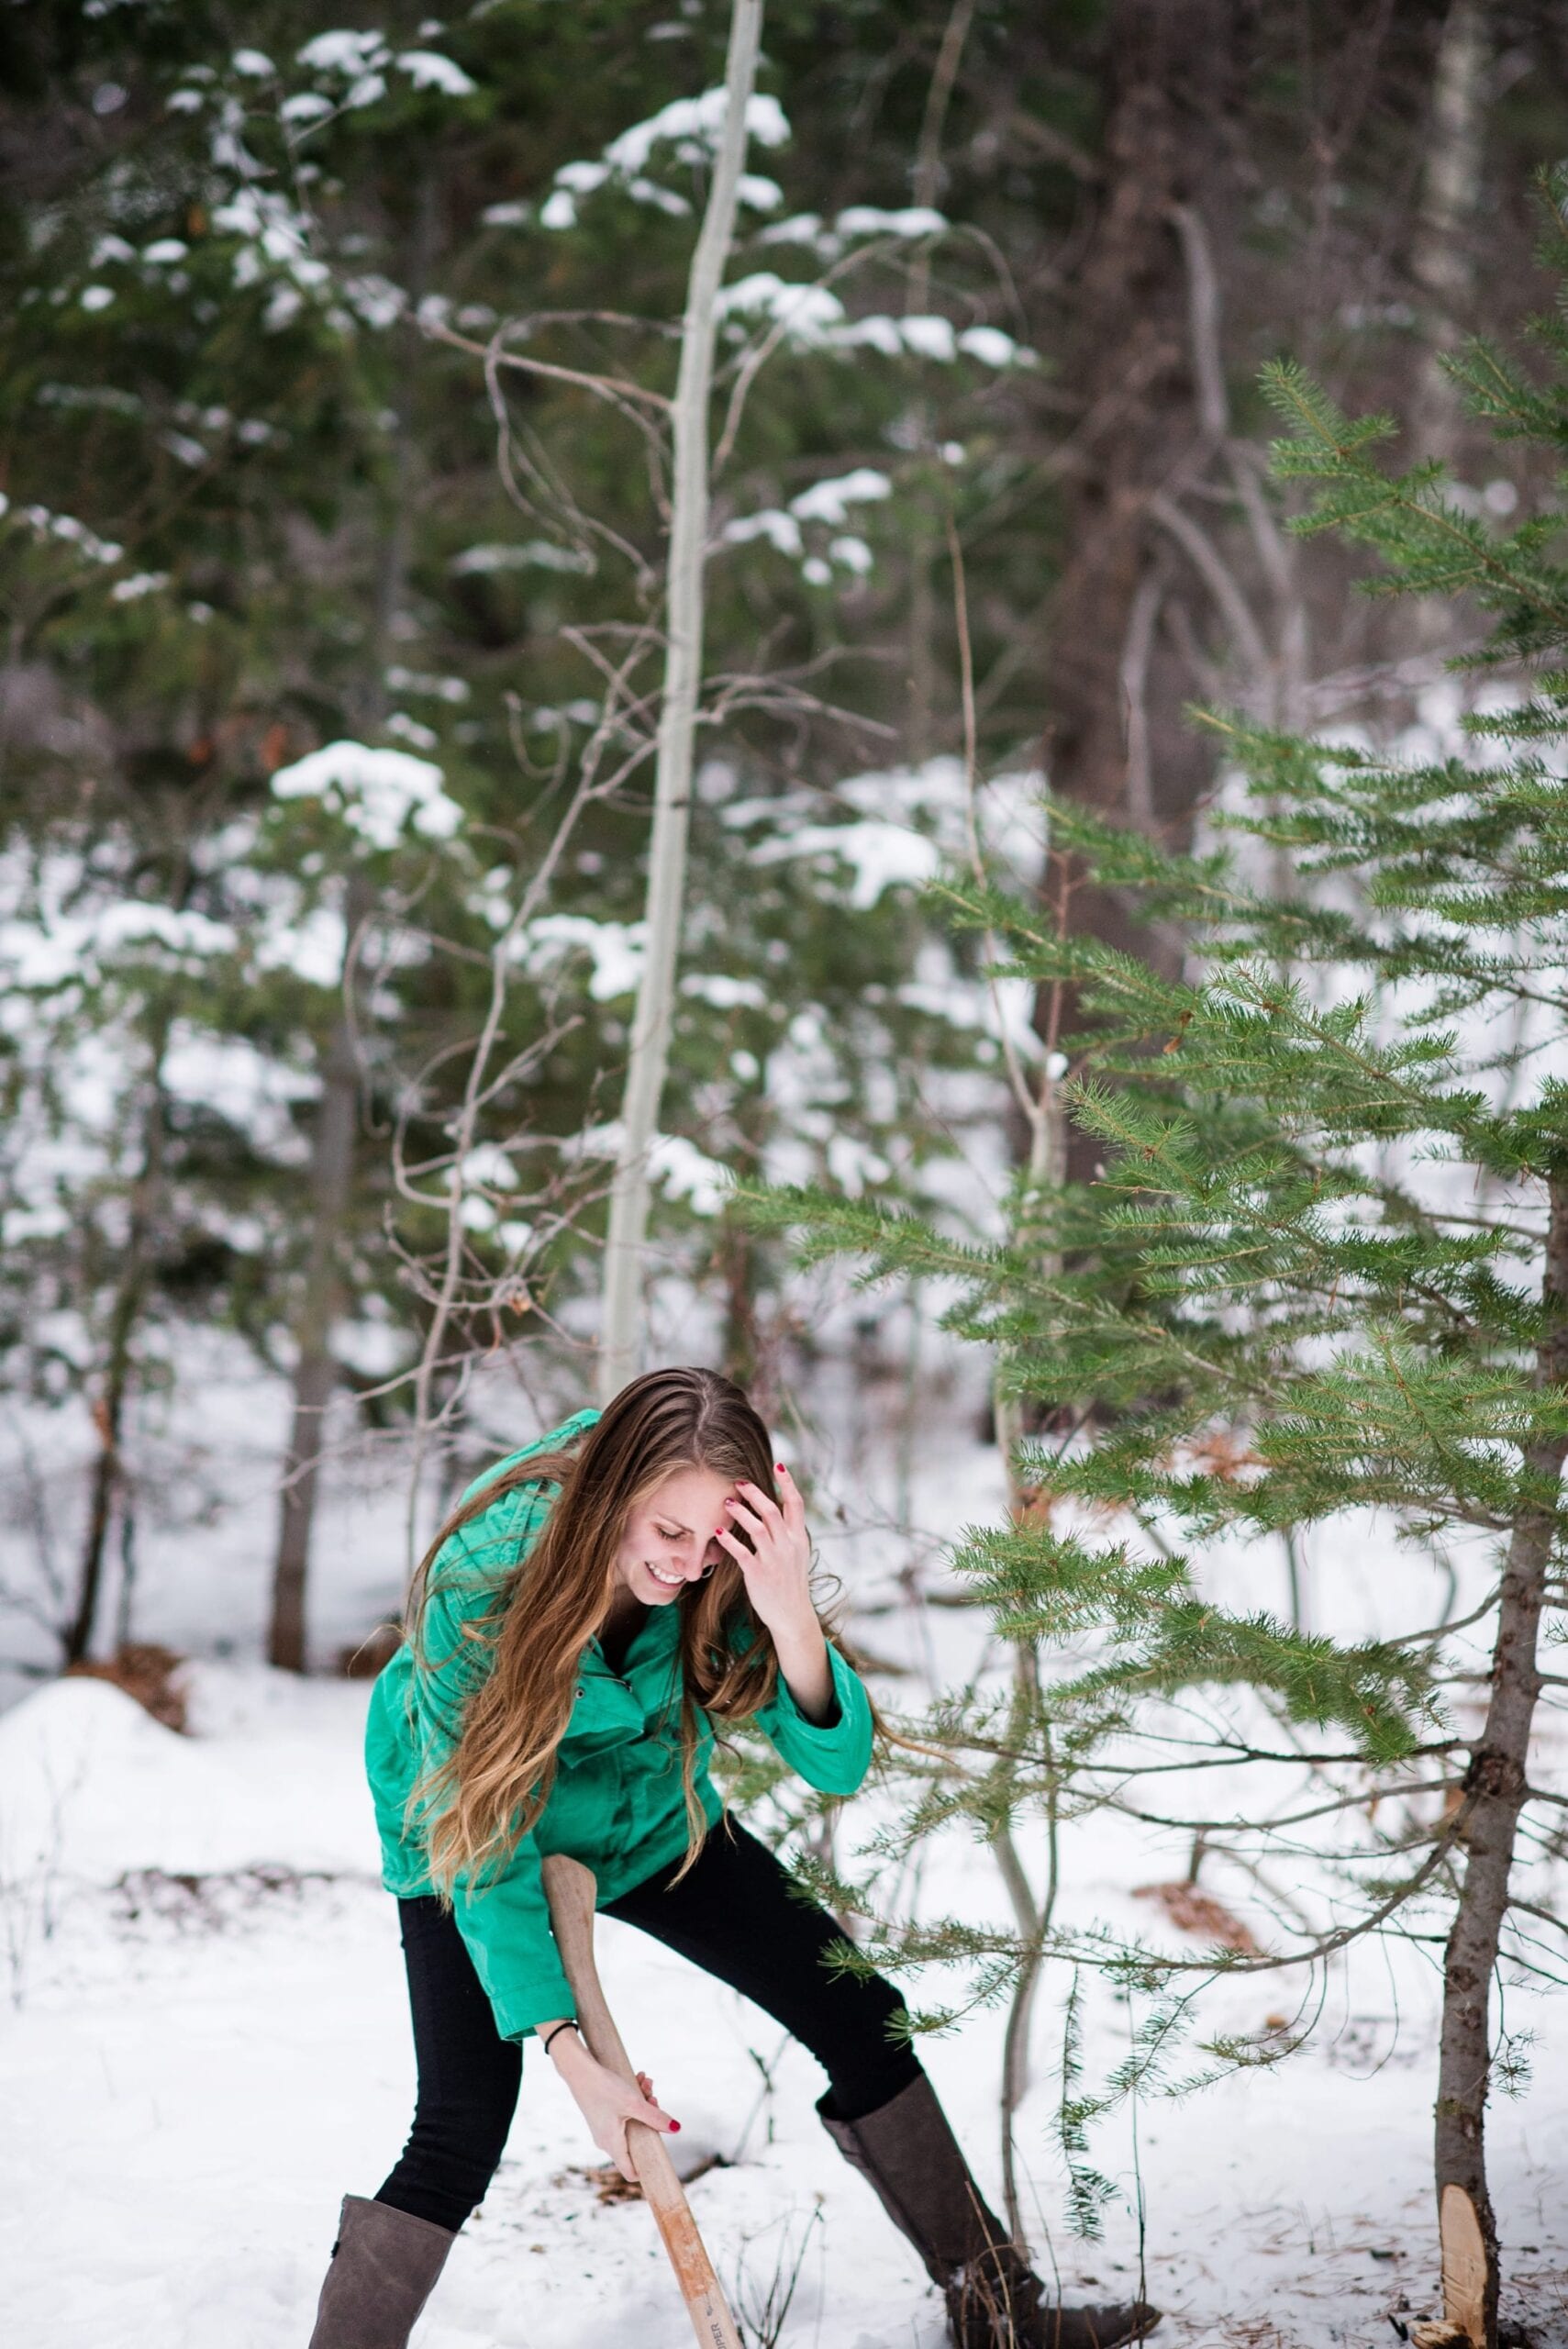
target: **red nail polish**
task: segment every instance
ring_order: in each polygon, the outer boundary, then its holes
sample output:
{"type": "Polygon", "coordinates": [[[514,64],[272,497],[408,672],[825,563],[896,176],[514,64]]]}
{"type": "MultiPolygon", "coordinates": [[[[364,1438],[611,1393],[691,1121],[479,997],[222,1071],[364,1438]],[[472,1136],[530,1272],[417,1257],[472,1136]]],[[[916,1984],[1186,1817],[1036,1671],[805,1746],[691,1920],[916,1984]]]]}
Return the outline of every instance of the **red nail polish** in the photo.
{"type": "Polygon", "coordinates": [[[787,1470],[784,1463],[775,1464],[775,1473],[782,1475],[787,1475],[787,1470]]]}
{"type": "Polygon", "coordinates": [[[670,2124],[670,2133],[678,2133],[682,2125],[676,2121],[672,2121],[670,2124]]]}

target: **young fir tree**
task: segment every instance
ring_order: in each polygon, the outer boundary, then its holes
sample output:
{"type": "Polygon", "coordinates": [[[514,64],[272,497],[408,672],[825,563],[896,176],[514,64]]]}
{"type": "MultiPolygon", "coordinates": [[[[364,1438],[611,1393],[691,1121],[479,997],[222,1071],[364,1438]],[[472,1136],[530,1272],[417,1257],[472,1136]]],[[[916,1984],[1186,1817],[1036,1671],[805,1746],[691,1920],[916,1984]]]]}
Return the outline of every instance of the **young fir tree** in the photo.
{"type": "MultiPolygon", "coordinates": [[[[998,1386],[1064,1433],[1022,1442],[1015,1464],[1032,1498],[1006,1527],[973,1530],[958,1557],[1008,1641],[1073,1650],[1040,1704],[948,1708],[931,1741],[990,1764],[969,1778],[935,1772],[914,1825],[960,1810],[990,1832],[1018,1812],[1103,1803],[1163,1705],[1200,1694],[1233,1707],[1229,1759],[1255,1768],[1271,1714],[1310,1765],[1339,1905],[1277,1953],[1215,1956],[1232,1970],[1320,1957],[1380,1930],[1441,1941],[1444,1969],[1435,2144],[1445,2312],[1422,2343],[1497,2341],[1500,2257],[1483,2154],[1488,2087],[1507,2084],[1493,1976],[1553,1977],[1562,1925],[1529,1867],[1561,1854],[1560,1798],[1531,1785],[1532,1728],[1551,1682],[1540,1659],[1568,1612],[1568,1084],[1561,1072],[1568,1001],[1568,572],[1553,558],[1566,518],[1559,505],[1501,534],[1429,463],[1392,473],[1379,459],[1388,420],[1348,421],[1294,366],[1275,367],[1265,388],[1289,426],[1275,471],[1314,492],[1302,529],[1335,529],[1377,551],[1380,590],[1469,599],[1496,617],[1486,649],[1461,664],[1494,678],[1454,754],[1421,763],[1213,719],[1247,785],[1225,820],[1240,853],[1176,863],[1060,805],[1049,809],[1059,868],[1116,885],[1191,927],[1202,974],[1182,985],[1082,938],[1045,909],[962,885],[950,891],[962,920],[1010,941],[1009,969],[1054,988],[1073,1010],[1063,1100],[1102,1154],[1092,1183],[1020,1188],[1003,1244],[970,1245],[876,1205],[800,1192],[752,1197],[760,1221],[804,1228],[806,1254],[858,1253],[869,1276],[943,1275],[959,1285],[947,1326],[997,1348],[998,1386]],[[1281,1534],[1319,1558],[1390,1523],[1434,1571],[1407,1628],[1356,1641],[1217,1603],[1203,1588],[1207,1553],[1281,1534]],[[1292,895],[1262,895],[1246,874],[1289,868],[1292,895]],[[1455,1603],[1451,1556],[1470,1578],[1455,1603]],[[1329,1835],[1354,1810],[1354,1842],[1329,1835]]],[[[1549,364],[1540,382],[1480,345],[1446,363],[1496,434],[1560,450],[1568,440],[1568,328],[1559,315],[1536,330],[1549,364]]],[[[1051,1952],[1129,1967],[1135,1953],[1106,1936],[1012,1936],[947,1924],[901,1938],[906,1956],[983,1960],[989,1987],[1051,1952]]],[[[1299,1819],[1262,1825],[1238,1786],[1230,1810],[1207,1773],[1206,1832],[1299,1851],[1299,1819]]],[[[1134,1971],[1169,1987],[1191,1966],[1139,1954],[1134,1971]]]]}

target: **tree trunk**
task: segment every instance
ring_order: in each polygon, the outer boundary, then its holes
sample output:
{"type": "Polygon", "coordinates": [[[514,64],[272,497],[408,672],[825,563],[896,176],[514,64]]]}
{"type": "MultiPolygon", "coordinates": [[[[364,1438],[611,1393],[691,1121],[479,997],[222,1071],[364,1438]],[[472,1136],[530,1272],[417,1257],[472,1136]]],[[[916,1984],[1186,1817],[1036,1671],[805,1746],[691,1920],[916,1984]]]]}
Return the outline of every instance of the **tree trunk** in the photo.
{"type": "MultiPolygon", "coordinates": [[[[1412,245],[1411,268],[1418,293],[1419,328],[1424,351],[1416,376],[1408,420],[1407,462],[1435,458],[1452,468],[1461,455],[1465,422],[1462,396],[1440,362],[1459,343],[1473,301],[1473,240],[1479,202],[1486,97],[1488,44],[1481,9],[1473,0],[1453,0],[1439,42],[1421,204],[1412,245]]],[[[1403,633],[1413,653],[1431,655],[1451,649],[1455,614],[1450,597],[1419,596],[1402,613],[1403,633]]]]}
{"type": "MultiPolygon", "coordinates": [[[[1049,1856],[1047,1883],[1038,1903],[1007,1820],[996,1828],[991,1839],[1023,1947],[1005,2032],[999,2111],[1005,2210],[1010,2236],[1025,2254],[1029,2243],[1018,2181],[1017,2118],[1029,2087],[1031,2023],[1043,1957],[1043,1942],[1053,1920],[1058,1881],[1058,1841],[1055,1794],[1049,1805],[1049,1856]]],[[[1066,1125],[1056,1084],[1047,1073],[1031,1113],[1028,1176],[1032,1188],[1060,1188],[1065,1176],[1067,1147],[1066,1125]]],[[[1027,1430],[1020,1399],[1003,1391],[999,1376],[993,1391],[997,1441],[1006,1470],[1009,1515],[1015,1524],[1026,1524],[1040,1505],[1040,1496],[1023,1482],[1016,1454],[1027,1430]]],[[[1038,1647],[1022,1637],[1014,1643],[1012,1698],[1006,1738],[1009,1750],[1019,1751],[1038,1727],[1049,1751],[1049,1730],[1040,1710],[1038,1647]]],[[[1027,1220],[1013,1232],[1015,1245],[1028,1246],[1034,1235],[1027,1220]]],[[[1013,1776],[1013,1765],[1003,1762],[997,1771],[1004,1781],[1013,1776]]],[[[1048,1255],[1043,1262],[1059,1270],[1061,1260],[1048,1255]]]]}
{"type": "Polygon", "coordinates": [[[1435,68],[1431,127],[1411,265],[1424,307],[1420,323],[1426,351],[1418,376],[1410,425],[1413,457],[1454,461],[1463,423],[1462,399],[1440,362],[1460,341],[1473,290],[1473,236],[1481,187],[1482,148],[1486,104],[1487,42],[1482,11],[1474,0],[1453,0],[1443,28],[1435,68]]]}
{"type": "Polygon", "coordinates": [[[90,1653],[103,1582],[105,1554],[121,1464],[119,1447],[126,1402],[131,1382],[133,1341],[150,1275],[156,1225],[162,1199],[167,1122],[161,1072],[168,1030],[161,1027],[157,1035],[142,1130],[141,1163],[131,1193],[129,1226],[110,1318],[102,1388],[91,1412],[100,1442],[91,1483],[88,1519],[79,1573],[76,1611],[63,1637],[63,1661],[67,1665],[84,1662],[90,1653]]]}
{"type": "MultiPolygon", "coordinates": [[[[1487,1715],[1465,1782],[1472,1807],[1463,1838],[1467,1854],[1464,1880],[1446,1953],[1435,2150],[1447,2338],[1496,2349],[1499,2277],[1496,2223],[1485,2179],[1484,2126],[1490,2072],[1489,1993],[1509,1902],[1509,1880],[1519,1816],[1527,1793],[1529,1737],[1541,1684],[1537,1660],[1538,1633],[1557,1529],[1555,1507],[1545,1501],[1523,1508],[1515,1523],[1503,1577],[1487,1715]]],[[[1536,1382],[1544,1389],[1568,1385],[1568,1169],[1552,1175],[1536,1382]]],[[[1553,1435],[1529,1447],[1525,1459],[1532,1475],[1555,1493],[1568,1450],[1568,1440],[1553,1435]]]]}
{"type": "Polygon", "coordinates": [[[648,887],[646,957],[637,997],[622,1114],[622,1134],[612,1186],[605,1273],[599,1375],[600,1399],[607,1401],[636,1371],[641,1322],[643,1253],[649,1210],[649,1156],[655,1138],[668,1055],[685,863],[693,751],[703,659],[704,580],[709,504],[709,402],[717,319],[717,299],[732,238],[762,19],[762,0],[733,0],[726,76],[726,108],[705,216],[691,264],[673,413],[673,459],[667,602],[668,640],[657,752],[654,808],[648,887]]]}
{"type": "MultiPolygon", "coordinates": [[[[312,1225],[301,1308],[294,1325],[295,1353],[290,1439],[283,1467],[278,1540],[274,1561],[267,1658],[275,1667],[304,1673],[309,1656],[306,1595],[325,1419],[339,1377],[329,1335],[344,1293],[337,1261],[351,1197],[358,1115],[359,1075],[347,995],[357,936],[373,906],[373,889],[360,867],[351,865],[344,896],[344,963],[339,976],[339,998],[321,1065],[322,1091],[314,1131],[310,1181],[312,1225]]],[[[390,509],[375,589],[375,623],[367,679],[351,716],[356,728],[372,736],[385,722],[385,671],[395,642],[395,627],[406,585],[412,536],[414,351],[418,340],[412,338],[397,383],[390,509]]],[[[436,204],[433,176],[422,183],[409,274],[416,290],[428,281],[435,236],[436,204]]]]}
{"type": "MultiPolygon", "coordinates": [[[[1005,2216],[1011,2239],[1027,2256],[1029,2241],[1018,2174],[1017,2121],[1030,2082],[1030,2048],[1033,2014],[1043,1962],[1043,1941],[1053,1920],[1058,1878],[1058,1837],[1054,1795],[1048,1809],[1049,1849],[1047,1881],[1039,1903],[1009,1829],[1004,1826],[994,1834],[993,1844],[1024,1949],[1010,1998],[1004,2042],[999,2111],[1005,2216]]],[[[1038,1658],[1034,1645],[1019,1641],[1014,1652],[1014,1700],[1007,1731],[1009,1744],[1017,1743],[1037,1728],[1049,1752],[1049,1731],[1040,1714],[1038,1658]]]]}
{"type": "MultiPolygon", "coordinates": [[[[1229,106],[1252,35],[1234,0],[1116,0],[1108,30],[1106,113],[1099,215],[1071,294],[1070,346],[1061,372],[1078,406],[1083,456],[1062,481],[1062,540],[1067,561],[1052,602],[1042,685],[1045,767],[1054,792],[1184,846],[1195,805],[1209,776],[1210,752],[1182,715],[1196,681],[1155,622],[1149,584],[1160,553],[1149,507],[1204,441],[1199,385],[1195,384],[1187,263],[1178,227],[1178,207],[1199,203],[1215,221],[1232,214],[1229,106]],[[1129,744],[1128,676],[1136,669],[1140,698],[1129,744]]],[[[1087,885],[1073,862],[1051,859],[1045,881],[1049,897],[1068,887],[1067,925],[1174,972],[1180,965],[1182,941],[1138,927],[1118,895],[1087,885]]],[[[1092,1148],[1075,1130],[1069,1141],[1069,1175],[1081,1180],[1091,1172],[1092,1148]]],[[[1043,997],[1036,1021],[1045,1034],[1043,997]]]]}
{"type": "MultiPolygon", "coordinates": [[[[943,534],[928,482],[920,487],[910,511],[906,694],[904,730],[904,752],[911,766],[920,767],[930,758],[938,737],[937,705],[940,687],[937,640],[938,615],[934,576],[943,534]]],[[[942,190],[942,139],[951,102],[977,0],[953,0],[932,73],[911,178],[910,201],[917,208],[937,209],[942,190]]],[[[920,398],[910,405],[903,417],[905,446],[917,452],[928,473],[935,469],[932,402],[920,398]]],[[[930,262],[927,246],[917,245],[911,260],[904,306],[906,317],[925,314],[930,298],[930,262]]]]}
{"type": "MultiPolygon", "coordinates": [[[[350,1198],[358,1112],[358,1071],[347,1004],[339,1003],[326,1052],[311,1163],[311,1230],[301,1308],[294,1328],[296,1351],[290,1442],[284,1462],[268,1644],[268,1662],[282,1669],[304,1673],[307,1663],[306,1592],[309,1551],[326,1416],[339,1375],[330,1334],[343,1295],[337,1257],[350,1198]]],[[[358,871],[350,874],[345,901],[346,960],[367,907],[368,884],[358,871]]]]}

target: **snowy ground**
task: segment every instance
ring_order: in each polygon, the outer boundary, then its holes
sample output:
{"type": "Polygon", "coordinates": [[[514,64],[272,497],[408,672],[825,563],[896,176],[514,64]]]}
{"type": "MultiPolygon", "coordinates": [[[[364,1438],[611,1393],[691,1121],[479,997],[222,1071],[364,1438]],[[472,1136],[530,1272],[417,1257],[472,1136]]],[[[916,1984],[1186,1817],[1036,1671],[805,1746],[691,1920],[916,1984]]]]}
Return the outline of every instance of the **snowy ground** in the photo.
{"type": "MultiPolygon", "coordinates": [[[[280,1424],[215,1357],[199,1424],[167,1434],[166,1476],[150,1485],[133,1631],[191,1653],[192,1735],[177,1738],[105,1682],[45,1682],[0,1718],[0,2340],[6,2349],[303,2349],[341,2193],[374,2191],[406,2132],[414,2082],[394,1905],[380,1889],[359,1748],[365,1684],[272,1675],[255,1664],[274,1512],[267,1480],[280,1424]],[[191,1499],[221,1469],[222,1511],[191,1499]]],[[[1389,1943],[1334,1962],[1313,2043],[1278,2068],[1233,2076],[1180,2102],[1151,2099],[1095,2131],[1091,2154],[1119,2189],[1099,2243],[1069,2233],[1051,2125],[1067,1982],[1047,1979],[1035,2015],[1036,2084],[1019,2127],[1038,2257],[1071,2295],[1124,2296],[1144,2271],[1169,2349],[1393,2348],[1389,2318],[1431,2311],[1437,2278],[1429,2172],[1437,1995],[1432,1949],[1389,1943]]],[[[940,2349],[941,2311],[916,2261],[816,2122],[817,2068],[763,2017],[626,1928],[605,1924],[600,1954],[627,2040],[683,2124],[682,2155],[721,2157],[691,2188],[697,2216],[743,2320],[759,2317],[776,2271],[800,2269],[782,2349],[940,2349]]],[[[976,1395],[927,1334],[917,1398],[896,1360],[877,1379],[851,1358],[814,1371],[809,1466],[822,1562],[840,1578],[861,1651],[903,1674],[881,1685],[895,1708],[973,1670],[985,1642],[979,1613],[912,1605],[906,1568],[942,1581],[941,1542],[1001,1506],[998,1456],[973,1440],[976,1395]],[[897,1467],[889,1430],[907,1392],[920,1433],[897,1467]]],[[[507,2160],[418,2332],[419,2349],[595,2349],[606,2340],[684,2349],[690,2334],[645,2210],[602,2201],[588,2171],[598,2162],[550,2069],[530,2057],[507,2160]]],[[[1534,2032],[1532,2086],[1493,2108],[1489,2149],[1513,2312],[1529,2317],[1540,2349],[1568,2347],[1568,2003],[1510,1990],[1502,2021],[1516,2041],[1534,2032]]],[[[313,1606],[323,1660],[396,1606],[402,1578],[401,1469],[375,1454],[339,1464],[322,1528],[313,1606]]],[[[1189,1846],[1103,1812],[1066,1831],[1061,1920],[1149,1934],[1160,1922],[1135,1887],[1183,1874],[1189,1846]]],[[[1431,1568],[1368,1534],[1316,1561],[1305,1582],[1308,1621],[1376,1630],[1410,1620],[1431,1568]]],[[[983,2012],[924,2052],[988,2193],[1000,2199],[995,2109],[1002,2018],[983,2012]]],[[[922,1907],[978,1919],[1003,1913],[992,1855],[949,1840],[925,1864],[922,1907]]],[[[1272,1973],[1208,1994],[1201,2030],[1258,2031],[1310,1987],[1272,1973]]],[[[1233,1603],[1282,1608],[1281,1559],[1257,1552],[1205,1569],[1233,1603]]],[[[1125,2054],[1132,2011],[1092,1987],[1084,2062],[1092,2087],[1125,2054]]],[[[1236,1874],[1215,1887],[1274,1946],[1280,1923],[1236,1874]]],[[[850,1861],[879,1816],[874,1798],[845,1813],[840,1848],[850,1861]]],[[[495,1413],[518,1442],[549,1416],[513,1400],[495,1413]]],[[[1568,1729],[1549,1726],[1543,1783],[1562,1785],[1568,1729]]]]}
{"type": "MultiPolygon", "coordinates": [[[[357,1754],[365,1688],[209,1665],[194,1674],[195,1736],[176,1738],[110,1686],[76,1680],[45,1688],[0,1720],[7,2011],[0,2029],[0,2276],[9,2349],[282,2349],[305,2341],[339,2193],[374,2190],[405,2131],[413,2083],[393,1906],[374,1884],[373,1831],[357,1754]]],[[[1346,1986],[1320,2046],[1285,2066],[1141,2112],[1136,2153],[1125,2132],[1100,2150],[1127,2191],[1101,2245],[1066,2236],[1041,2114],[1026,2111],[1023,2140],[1066,2288],[1108,2296],[1137,2280],[1136,2192],[1141,2179],[1150,2295],[1165,2307],[1171,2349],[1223,2343],[1391,2343],[1386,2311],[1431,2306],[1431,2232],[1426,2171],[1432,2018],[1406,2011],[1396,2036],[1372,1975],[1346,1986]]],[[[840,2164],[812,2115],[815,2067],[753,2009],[613,1923],[601,1928],[606,1980],[631,2045],[684,2124],[684,2143],[727,2157],[692,2187],[700,2223],[744,2312],[804,2245],[799,2285],[782,2341],[805,2349],[935,2349],[942,2335],[936,2298],[863,2186],[840,2164]]],[[[553,2076],[533,2061],[506,2165],[417,2336],[424,2349],[571,2349],[608,2339],[675,2349],[690,2337],[645,2211],[634,2204],[603,2205],[584,2170],[595,2159],[553,2076]]],[[[1563,2032],[1542,2008],[1537,2092],[1496,2114],[1493,2160],[1516,2291],[1548,2340],[1568,2340],[1568,2117],[1561,2089],[1563,2032]]],[[[993,2190],[997,2022],[984,2017],[929,2050],[931,2068],[993,2190]]]]}

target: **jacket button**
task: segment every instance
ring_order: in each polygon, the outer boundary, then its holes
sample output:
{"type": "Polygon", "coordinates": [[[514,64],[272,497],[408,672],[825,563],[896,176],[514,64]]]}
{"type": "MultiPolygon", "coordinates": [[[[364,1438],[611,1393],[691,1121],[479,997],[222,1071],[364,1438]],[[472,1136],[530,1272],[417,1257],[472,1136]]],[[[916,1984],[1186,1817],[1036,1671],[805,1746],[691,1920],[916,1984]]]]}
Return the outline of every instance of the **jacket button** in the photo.
{"type": "Polygon", "coordinates": [[[578,1687],[575,1691],[576,1698],[580,1699],[584,1697],[584,1691],[582,1687],[578,1687]]]}

